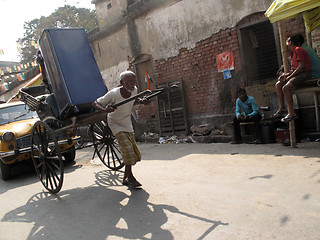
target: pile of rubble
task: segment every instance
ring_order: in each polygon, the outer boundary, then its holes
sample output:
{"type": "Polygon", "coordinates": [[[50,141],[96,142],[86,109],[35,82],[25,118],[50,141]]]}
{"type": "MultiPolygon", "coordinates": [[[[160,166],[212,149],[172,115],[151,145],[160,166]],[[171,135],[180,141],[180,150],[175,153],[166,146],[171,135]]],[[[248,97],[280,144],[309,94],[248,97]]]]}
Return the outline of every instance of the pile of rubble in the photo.
{"type": "Polygon", "coordinates": [[[190,130],[192,133],[192,137],[196,142],[203,143],[216,143],[220,142],[223,143],[230,142],[232,138],[231,126],[227,125],[229,124],[224,124],[220,126],[220,130],[214,127],[210,124],[202,124],[204,125],[192,126],[191,126],[190,130]]]}
{"type": "Polygon", "coordinates": [[[196,143],[196,141],[191,138],[193,137],[189,136],[175,136],[177,135],[162,137],[158,137],[160,136],[156,133],[144,133],[142,137],[141,135],[138,140],[140,142],[149,142],[163,144],[170,144],[189,143],[196,143]]]}
{"type": "Polygon", "coordinates": [[[175,136],[177,135],[163,137],[162,135],[161,137],[156,133],[145,133],[139,137],[138,142],[150,142],[162,144],[169,144],[192,143],[216,143],[220,142],[223,143],[230,142],[232,137],[231,136],[231,128],[226,125],[222,125],[220,130],[213,127],[209,124],[202,124],[204,125],[192,126],[190,129],[191,135],[185,136],[175,136]]]}

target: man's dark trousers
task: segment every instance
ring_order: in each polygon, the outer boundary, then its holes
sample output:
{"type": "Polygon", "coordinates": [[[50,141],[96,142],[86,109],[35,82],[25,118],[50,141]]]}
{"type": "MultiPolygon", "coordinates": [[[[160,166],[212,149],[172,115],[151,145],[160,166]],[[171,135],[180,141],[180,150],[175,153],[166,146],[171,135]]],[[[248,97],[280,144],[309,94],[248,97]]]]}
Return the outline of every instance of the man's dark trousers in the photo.
{"type": "Polygon", "coordinates": [[[242,140],[240,129],[240,123],[243,122],[253,122],[255,131],[254,136],[255,140],[259,140],[262,141],[261,130],[261,126],[260,122],[262,118],[260,114],[255,114],[257,115],[254,115],[250,118],[245,120],[237,119],[236,115],[233,119],[233,135],[234,139],[233,140],[237,142],[241,142],[242,140]]]}

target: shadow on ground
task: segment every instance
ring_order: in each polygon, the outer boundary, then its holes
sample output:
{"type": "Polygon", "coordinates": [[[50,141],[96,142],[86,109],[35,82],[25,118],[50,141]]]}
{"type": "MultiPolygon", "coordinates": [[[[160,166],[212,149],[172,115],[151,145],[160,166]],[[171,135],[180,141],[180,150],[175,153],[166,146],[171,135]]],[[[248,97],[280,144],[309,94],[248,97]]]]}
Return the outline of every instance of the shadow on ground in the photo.
{"type": "Polygon", "coordinates": [[[173,206],[162,204],[155,204],[148,201],[149,195],[144,189],[128,191],[128,194],[123,192],[108,188],[108,186],[120,186],[120,177],[117,172],[109,171],[101,171],[96,174],[96,185],[94,186],[63,191],[56,195],[42,192],[34,195],[28,200],[26,204],[16,209],[5,214],[1,222],[24,222],[33,223],[33,227],[31,230],[27,239],[92,239],[93,235],[95,240],[105,239],[111,236],[115,236],[127,239],[164,239],[168,240],[173,239],[172,233],[168,230],[162,227],[168,220],[167,212],[180,215],[186,217],[192,218],[198,221],[204,221],[211,226],[197,239],[202,239],[219,226],[229,224],[224,222],[204,218],[183,212],[173,206]]]}
{"type": "MultiPolygon", "coordinates": [[[[24,161],[11,166],[10,171],[10,179],[9,179],[5,181],[1,179],[0,180],[0,194],[4,193],[10,189],[11,189],[35,183],[39,181],[40,181],[37,175],[32,161],[28,161],[24,161]]],[[[64,174],[69,173],[74,171],[77,169],[81,168],[82,166],[78,164],[77,165],[75,161],[73,162],[64,162],[64,174]]],[[[0,175],[1,177],[1,172],[0,175]]]]}

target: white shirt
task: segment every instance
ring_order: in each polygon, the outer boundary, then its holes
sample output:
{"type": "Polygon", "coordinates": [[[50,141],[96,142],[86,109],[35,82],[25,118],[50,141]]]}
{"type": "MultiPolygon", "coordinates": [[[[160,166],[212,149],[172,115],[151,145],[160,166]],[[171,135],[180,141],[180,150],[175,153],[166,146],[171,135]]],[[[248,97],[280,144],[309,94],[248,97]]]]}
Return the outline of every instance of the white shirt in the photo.
{"type": "MultiPolygon", "coordinates": [[[[121,131],[129,132],[133,132],[133,128],[132,124],[131,119],[132,108],[135,101],[133,100],[116,108],[114,112],[108,113],[107,120],[108,118],[108,124],[114,136],[115,135],[121,131]]],[[[97,102],[103,106],[104,107],[108,105],[108,104],[112,105],[124,100],[126,99],[121,96],[120,89],[122,87],[118,87],[109,91],[103,96],[97,99],[97,102]]],[[[137,94],[137,89],[136,86],[133,92],[132,95],[133,96],[137,94]]]]}

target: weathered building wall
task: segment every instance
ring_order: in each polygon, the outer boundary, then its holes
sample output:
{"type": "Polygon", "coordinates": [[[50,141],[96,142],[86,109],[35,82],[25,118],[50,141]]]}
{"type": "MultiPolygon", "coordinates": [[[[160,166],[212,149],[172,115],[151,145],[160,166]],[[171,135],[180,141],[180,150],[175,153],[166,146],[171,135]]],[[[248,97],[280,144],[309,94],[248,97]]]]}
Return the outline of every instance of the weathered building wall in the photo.
{"type": "Polygon", "coordinates": [[[155,76],[158,82],[173,81],[177,79],[183,79],[185,94],[188,107],[188,114],[194,118],[198,118],[207,117],[212,115],[227,114],[233,111],[231,90],[239,85],[241,81],[241,77],[239,74],[241,63],[236,31],[235,28],[221,30],[217,33],[206,39],[197,43],[195,47],[190,49],[185,48],[181,49],[178,55],[167,59],[163,59],[155,60],[154,65],[155,76]],[[217,68],[216,57],[217,53],[225,52],[226,51],[232,51],[236,65],[235,69],[232,73],[233,77],[227,80],[223,79],[222,73],[218,73],[217,68]]]}
{"type": "Polygon", "coordinates": [[[141,54],[148,54],[152,55],[153,59],[167,58],[178,54],[180,48],[194,48],[197,42],[207,38],[221,29],[234,27],[242,18],[253,13],[265,11],[273,0],[261,0],[257,1],[241,0],[203,0],[199,1],[189,0],[150,0],[130,1],[138,3],[125,7],[124,3],[127,1],[113,0],[96,0],[96,8],[100,31],[98,35],[92,38],[92,43],[94,47],[96,56],[99,51],[101,55],[98,58],[99,62],[103,63],[100,70],[104,71],[122,61],[127,61],[127,57],[135,57],[141,54]],[[109,10],[106,6],[110,3],[113,5],[109,10]],[[122,49],[130,50],[130,54],[122,49]],[[111,39],[110,35],[117,35],[111,39]],[[100,43],[100,51],[97,44],[100,43]],[[105,44],[107,49],[103,48],[105,44]]]}
{"type": "Polygon", "coordinates": [[[232,28],[244,17],[256,12],[265,11],[272,1],[268,0],[253,1],[241,0],[215,0],[217,1],[207,0],[198,1],[190,0],[184,0],[170,6],[164,6],[153,11],[149,14],[136,19],[136,23],[142,52],[150,53],[154,59],[166,58],[178,55],[179,49],[184,48],[190,49],[195,47],[196,43],[211,36],[212,34],[220,31],[220,29],[232,28]]]}
{"type": "Polygon", "coordinates": [[[318,29],[315,29],[312,33],[313,46],[316,51],[319,57],[320,55],[320,28],[316,28],[318,29]]]}
{"type": "MultiPolygon", "coordinates": [[[[97,13],[100,29],[99,33],[90,36],[94,53],[106,84],[108,88],[118,85],[120,72],[129,68],[134,70],[137,66],[137,60],[142,54],[151,56],[152,71],[151,75],[156,84],[179,80],[183,80],[189,124],[196,124],[211,123],[217,127],[223,123],[230,120],[234,112],[235,92],[238,87],[247,87],[249,94],[257,97],[258,103],[267,106],[269,97],[275,94],[274,85],[276,78],[275,73],[273,82],[248,81],[246,74],[247,65],[245,65],[246,55],[241,48],[240,26],[246,18],[245,24],[249,25],[261,21],[268,21],[262,16],[273,0],[250,1],[246,0],[203,0],[199,1],[189,0],[154,0],[126,1],[129,5],[121,11],[119,6],[123,7],[123,1],[109,0],[96,0],[97,13]],[[217,70],[216,56],[221,53],[229,51],[233,53],[235,69],[231,71],[232,79],[224,79],[222,73],[217,70]],[[97,9],[111,3],[116,9],[115,12],[121,12],[121,16],[117,17],[104,9],[97,9]]],[[[149,106],[135,107],[135,115],[146,130],[154,130],[157,119],[157,107],[155,101],[149,106]]],[[[144,87],[140,83],[140,88],[144,87]]]]}
{"type": "Polygon", "coordinates": [[[94,1],[96,6],[96,13],[98,21],[98,25],[101,30],[103,30],[119,23],[123,18],[123,13],[127,6],[127,1],[119,0],[106,0],[102,1],[94,1]],[[108,10],[112,8],[112,11],[108,10]]]}
{"type": "Polygon", "coordinates": [[[92,44],[95,57],[96,57],[99,68],[101,71],[105,84],[109,89],[114,87],[119,84],[118,78],[121,71],[128,69],[129,65],[128,60],[126,56],[130,56],[131,54],[127,33],[127,25],[122,25],[118,30],[106,36],[102,39],[92,44]]]}

